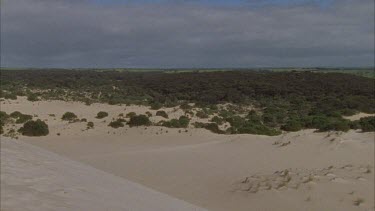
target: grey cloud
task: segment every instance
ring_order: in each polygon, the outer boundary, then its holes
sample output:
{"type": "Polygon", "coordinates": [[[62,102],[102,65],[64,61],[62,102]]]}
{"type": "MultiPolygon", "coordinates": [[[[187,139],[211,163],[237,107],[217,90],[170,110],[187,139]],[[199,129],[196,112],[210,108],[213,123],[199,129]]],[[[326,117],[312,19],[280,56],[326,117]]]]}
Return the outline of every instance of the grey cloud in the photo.
{"type": "Polygon", "coordinates": [[[4,0],[1,7],[1,66],[50,67],[245,67],[268,66],[374,66],[374,2],[370,0],[348,0],[338,1],[330,7],[324,9],[311,5],[288,7],[271,6],[259,8],[228,6],[224,7],[190,4],[99,5],[89,4],[87,0],[4,0]]]}

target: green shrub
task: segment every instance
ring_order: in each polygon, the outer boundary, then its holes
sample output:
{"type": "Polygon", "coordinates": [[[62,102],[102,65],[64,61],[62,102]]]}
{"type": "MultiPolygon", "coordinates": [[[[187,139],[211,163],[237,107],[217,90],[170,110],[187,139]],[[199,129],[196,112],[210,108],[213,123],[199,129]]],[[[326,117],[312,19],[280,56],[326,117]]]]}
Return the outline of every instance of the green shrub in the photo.
{"type": "Polygon", "coordinates": [[[97,119],[101,119],[107,117],[108,115],[108,113],[103,111],[99,111],[101,112],[98,112],[96,117],[97,119]]]}
{"type": "Polygon", "coordinates": [[[25,96],[25,92],[21,90],[17,90],[13,93],[17,96],[25,96]]]}
{"type": "Polygon", "coordinates": [[[342,118],[339,114],[337,118],[336,112],[331,112],[330,115],[332,116],[326,116],[321,114],[319,115],[306,116],[300,119],[302,127],[307,128],[311,128],[318,129],[319,132],[332,131],[342,131],[346,132],[347,131],[351,128],[353,129],[357,127],[354,123],[342,118]]]}
{"type": "Polygon", "coordinates": [[[232,127],[230,127],[226,129],[225,134],[236,134],[237,131],[232,127]]]}
{"type": "Polygon", "coordinates": [[[209,105],[209,109],[214,111],[218,111],[219,109],[220,108],[216,105],[214,104],[210,104],[212,105],[209,105]]]}
{"type": "Polygon", "coordinates": [[[285,125],[282,126],[281,129],[287,131],[297,131],[301,130],[303,126],[302,125],[300,121],[293,119],[289,120],[288,120],[285,125]]]}
{"type": "Polygon", "coordinates": [[[35,102],[33,101],[38,101],[39,100],[37,95],[35,94],[30,94],[27,96],[27,100],[30,101],[35,102]]]}
{"type": "Polygon", "coordinates": [[[126,114],[126,118],[131,118],[137,115],[135,112],[130,112],[126,114]]]}
{"type": "Polygon", "coordinates": [[[162,126],[172,128],[184,128],[188,127],[189,123],[190,123],[190,119],[189,118],[185,116],[182,116],[178,119],[172,119],[169,121],[164,121],[162,122],[162,126]]]}
{"type": "Polygon", "coordinates": [[[12,112],[9,116],[13,118],[17,118],[22,115],[22,113],[18,111],[13,111],[15,112],[12,112]]]}
{"type": "Polygon", "coordinates": [[[197,117],[204,119],[209,117],[208,114],[207,114],[203,111],[198,111],[196,114],[197,117]]]}
{"type": "Polygon", "coordinates": [[[14,123],[18,124],[22,124],[32,119],[32,115],[30,115],[22,114],[21,112],[17,111],[13,112],[10,115],[10,117],[14,118],[15,120],[16,118],[16,122],[14,123]]]}
{"type": "Polygon", "coordinates": [[[12,93],[6,93],[2,96],[6,99],[15,100],[17,99],[17,95],[16,95],[12,93]]]}
{"type": "Polygon", "coordinates": [[[308,116],[303,118],[302,120],[306,128],[312,128],[316,129],[324,127],[329,124],[329,118],[325,116],[320,115],[318,116],[308,116]]]}
{"type": "Polygon", "coordinates": [[[216,111],[217,113],[217,110],[213,110],[209,107],[212,107],[210,106],[207,108],[203,108],[202,110],[205,114],[209,115],[213,115],[216,111]]]}
{"type": "Polygon", "coordinates": [[[168,119],[169,118],[167,113],[165,111],[161,110],[160,110],[156,112],[156,116],[160,116],[165,118],[168,119]]]}
{"type": "Polygon", "coordinates": [[[87,129],[95,128],[94,127],[94,123],[90,121],[91,122],[87,122],[87,129]]]}
{"type": "Polygon", "coordinates": [[[180,105],[180,108],[184,110],[188,110],[192,108],[192,106],[191,106],[187,103],[183,103],[185,104],[180,105]]]}
{"type": "Polygon", "coordinates": [[[260,121],[259,122],[260,117],[256,116],[254,115],[256,114],[253,114],[249,115],[245,118],[238,116],[233,116],[229,118],[225,119],[231,124],[231,128],[227,130],[227,133],[236,134],[251,134],[266,135],[270,135],[272,136],[281,134],[281,131],[277,130],[278,129],[271,128],[265,125],[260,121]]]}
{"type": "Polygon", "coordinates": [[[232,127],[238,128],[243,126],[245,124],[246,120],[246,119],[239,116],[233,116],[226,119],[226,121],[230,123],[232,127]]]}
{"type": "Polygon", "coordinates": [[[264,124],[271,127],[276,127],[280,125],[280,124],[284,124],[286,119],[288,116],[287,112],[285,109],[271,106],[271,107],[264,109],[262,117],[263,119],[264,124]]]}
{"type": "Polygon", "coordinates": [[[190,119],[188,117],[184,116],[180,116],[179,121],[180,126],[184,128],[188,127],[189,123],[190,123],[190,119]]]}
{"type": "Polygon", "coordinates": [[[340,113],[342,115],[346,116],[350,116],[354,115],[358,113],[356,110],[352,109],[349,109],[348,108],[340,110],[339,114],[340,113]]]}
{"type": "Polygon", "coordinates": [[[190,110],[185,110],[185,115],[190,115],[188,116],[193,117],[194,116],[194,112],[190,110]]]}
{"type": "Polygon", "coordinates": [[[161,108],[162,108],[162,104],[157,102],[155,102],[150,105],[152,110],[157,110],[161,108]]]}
{"type": "Polygon", "coordinates": [[[235,115],[236,114],[232,111],[225,110],[221,110],[220,112],[219,110],[219,116],[223,117],[225,119],[229,118],[235,115]]]}
{"type": "Polygon", "coordinates": [[[224,119],[218,116],[214,116],[210,121],[215,123],[219,125],[221,125],[226,121],[224,119]]]}
{"type": "Polygon", "coordinates": [[[195,128],[204,128],[204,127],[206,123],[198,122],[194,122],[193,125],[195,128]]]}
{"type": "Polygon", "coordinates": [[[253,134],[264,135],[273,136],[280,135],[281,133],[281,131],[273,128],[270,128],[264,125],[246,125],[243,127],[241,127],[234,131],[239,134],[253,134]]]}
{"type": "Polygon", "coordinates": [[[368,132],[375,131],[375,117],[364,117],[359,120],[359,123],[363,132],[368,132]]]}
{"type": "Polygon", "coordinates": [[[341,120],[343,121],[338,120],[340,121],[335,121],[333,124],[333,126],[334,130],[338,131],[342,131],[346,132],[350,130],[350,121],[348,120],[341,120]]]}
{"type": "Polygon", "coordinates": [[[318,130],[319,132],[332,131],[342,131],[347,132],[350,128],[350,122],[349,120],[334,118],[329,118],[328,121],[323,123],[322,125],[318,126],[318,130]]]}
{"type": "Polygon", "coordinates": [[[162,122],[162,126],[170,128],[179,128],[181,127],[179,122],[178,119],[172,119],[169,121],[164,121],[162,122]]]}
{"type": "Polygon", "coordinates": [[[19,116],[20,117],[16,120],[16,124],[22,124],[32,119],[32,115],[21,114],[23,115],[19,116]]]}
{"type": "Polygon", "coordinates": [[[19,131],[22,135],[29,136],[45,136],[49,134],[49,129],[47,124],[39,119],[35,121],[32,120],[25,123],[19,130],[19,131]]]}
{"type": "Polygon", "coordinates": [[[8,121],[9,117],[9,116],[6,112],[2,111],[0,111],[0,126],[4,126],[7,121],[8,121]]]}
{"type": "Polygon", "coordinates": [[[64,115],[63,113],[62,120],[67,121],[73,121],[77,120],[77,116],[72,112],[66,112],[64,115]]]}
{"type": "Polygon", "coordinates": [[[124,127],[124,126],[123,122],[126,120],[121,119],[117,119],[117,120],[110,122],[108,126],[115,128],[124,127]]]}
{"type": "Polygon", "coordinates": [[[9,118],[9,116],[6,112],[2,111],[0,111],[0,120],[4,120],[9,118]]]}
{"type": "Polygon", "coordinates": [[[214,133],[221,134],[225,133],[224,132],[220,130],[218,124],[214,123],[206,123],[204,126],[204,128],[214,133]]]}
{"type": "Polygon", "coordinates": [[[360,126],[359,120],[354,120],[356,121],[351,121],[349,124],[350,128],[355,130],[360,129],[361,129],[361,124],[360,126]]]}
{"type": "Polygon", "coordinates": [[[252,112],[251,110],[247,116],[246,115],[246,119],[247,119],[252,122],[257,124],[261,124],[262,122],[262,117],[257,114],[253,109],[252,112]]]}
{"type": "Polygon", "coordinates": [[[219,129],[219,126],[215,123],[206,123],[198,122],[194,122],[193,124],[195,128],[203,128],[208,130],[214,133],[220,134],[224,134],[225,132],[219,129]]]}
{"type": "Polygon", "coordinates": [[[151,121],[148,119],[150,118],[145,115],[138,115],[131,117],[128,123],[128,124],[130,127],[137,126],[147,126],[151,125],[151,121]]]}
{"type": "Polygon", "coordinates": [[[3,125],[0,124],[0,134],[3,134],[4,132],[3,125]]]}

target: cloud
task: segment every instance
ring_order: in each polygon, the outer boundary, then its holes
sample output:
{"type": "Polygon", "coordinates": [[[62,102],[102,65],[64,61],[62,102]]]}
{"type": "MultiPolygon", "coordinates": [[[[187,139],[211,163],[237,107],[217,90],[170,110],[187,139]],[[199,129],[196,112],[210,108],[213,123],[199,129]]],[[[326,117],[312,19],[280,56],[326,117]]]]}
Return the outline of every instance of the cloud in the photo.
{"type": "Polygon", "coordinates": [[[286,66],[374,66],[374,2],[370,0],[347,0],[337,1],[325,9],[311,4],[288,6],[273,5],[258,7],[233,5],[229,6],[170,2],[149,4],[93,4],[88,0],[3,0],[1,7],[1,66],[32,67],[231,67],[286,66]]]}

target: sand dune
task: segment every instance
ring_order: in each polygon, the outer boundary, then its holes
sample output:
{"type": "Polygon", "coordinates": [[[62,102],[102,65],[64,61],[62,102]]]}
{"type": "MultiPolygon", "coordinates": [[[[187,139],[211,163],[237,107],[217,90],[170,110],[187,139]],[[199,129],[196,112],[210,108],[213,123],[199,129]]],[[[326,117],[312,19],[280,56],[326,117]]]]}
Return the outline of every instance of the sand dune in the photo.
{"type": "MultiPolygon", "coordinates": [[[[21,98],[16,101],[3,102],[2,110],[9,112],[17,110],[30,114],[37,114],[39,118],[46,119],[50,127],[50,136],[34,138],[19,136],[21,142],[27,142],[105,172],[143,185],[158,191],[207,209],[220,211],[271,210],[374,210],[374,133],[363,133],[352,130],[346,133],[331,132],[327,133],[316,133],[312,130],[287,133],[274,137],[251,135],[221,135],[213,134],[205,130],[189,128],[179,134],[178,129],[155,127],[124,128],[114,129],[107,126],[112,117],[131,111],[143,113],[149,110],[145,107],[131,106],[115,106],[100,104],[86,105],[79,103],[72,103],[57,101],[32,103],[21,98]],[[81,118],[85,118],[95,123],[95,129],[85,130],[85,123],[66,123],[59,119],[65,111],[73,111],[81,118]],[[99,120],[94,118],[99,110],[109,111],[109,118],[99,120]],[[56,114],[56,118],[49,116],[50,113],[56,114]]],[[[168,114],[178,116],[180,111],[170,109],[168,114]]]]}
{"type": "Polygon", "coordinates": [[[157,210],[162,211],[191,210],[191,211],[206,210],[155,191],[140,185],[104,172],[83,164],[65,158],[58,155],[20,141],[4,139],[2,137],[1,144],[1,210],[33,210],[37,211],[44,210],[117,210],[142,211],[157,210]]]}

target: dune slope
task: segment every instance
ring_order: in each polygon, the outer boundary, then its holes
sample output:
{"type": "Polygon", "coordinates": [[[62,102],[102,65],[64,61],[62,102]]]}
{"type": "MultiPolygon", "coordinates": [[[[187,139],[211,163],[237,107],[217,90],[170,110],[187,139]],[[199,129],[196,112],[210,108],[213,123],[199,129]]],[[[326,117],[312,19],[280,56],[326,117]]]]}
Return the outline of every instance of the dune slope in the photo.
{"type": "Polygon", "coordinates": [[[60,156],[56,154],[23,142],[2,138],[1,143],[1,210],[71,210],[112,210],[147,211],[151,210],[168,211],[192,211],[205,210],[185,202],[155,191],[140,185],[104,172],[91,167],[60,156]]]}

